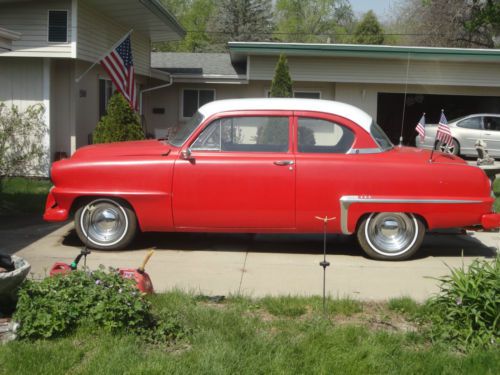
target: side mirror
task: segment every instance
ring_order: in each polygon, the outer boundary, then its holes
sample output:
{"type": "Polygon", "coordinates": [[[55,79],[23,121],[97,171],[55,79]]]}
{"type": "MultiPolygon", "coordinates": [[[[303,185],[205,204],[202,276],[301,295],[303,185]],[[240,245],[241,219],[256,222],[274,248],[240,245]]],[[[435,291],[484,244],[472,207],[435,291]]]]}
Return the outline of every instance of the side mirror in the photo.
{"type": "Polygon", "coordinates": [[[189,148],[186,149],[181,151],[181,159],[190,161],[193,160],[194,160],[194,158],[191,154],[191,149],[189,148]]]}

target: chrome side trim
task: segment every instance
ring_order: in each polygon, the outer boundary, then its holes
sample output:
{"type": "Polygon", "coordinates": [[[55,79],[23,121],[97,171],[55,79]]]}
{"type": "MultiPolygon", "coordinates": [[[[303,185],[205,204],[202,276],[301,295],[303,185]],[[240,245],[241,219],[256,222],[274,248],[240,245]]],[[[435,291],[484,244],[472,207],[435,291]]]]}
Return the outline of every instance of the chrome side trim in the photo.
{"type": "Polygon", "coordinates": [[[348,150],[346,154],[370,154],[379,153],[383,152],[383,150],[379,148],[362,148],[358,149],[350,148],[352,149],[348,150]]]}
{"type": "Polygon", "coordinates": [[[351,204],[356,203],[395,203],[422,204],[473,204],[482,203],[482,200],[472,200],[450,199],[429,199],[407,198],[378,198],[370,196],[342,196],[339,201],[340,201],[341,230],[343,234],[351,234],[348,229],[348,210],[351,204]]]}

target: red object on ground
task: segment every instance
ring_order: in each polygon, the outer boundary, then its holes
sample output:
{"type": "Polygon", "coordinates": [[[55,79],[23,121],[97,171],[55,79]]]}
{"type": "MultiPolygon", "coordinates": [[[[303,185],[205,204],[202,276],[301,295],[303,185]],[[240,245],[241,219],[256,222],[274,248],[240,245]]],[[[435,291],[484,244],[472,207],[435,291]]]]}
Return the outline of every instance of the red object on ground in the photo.
{"type": "Polygon", "coordinates": [[[482,215],[481,220],[481,225],[486,229],[494,229],[500,227],[500,214],[492,213],[490,214],[486,214],[482,215]]]}
{"type": "Polygon", "coordinates": [[[151,280],[149,276],[146,272],[141,272],[136,269],[118,269],[119,273],[123,278],[135,280],[138,289],[142,292],[150,294],[154,292],[153,287],[151,280]]]}
{"type": "Polygon", "coordinates": [[[71,266],[63,262],[56,262],[51,268],[49,275],[52,277],[53,276],[60,274],[64,275],[69,273],[72,271],[71,266]]]}

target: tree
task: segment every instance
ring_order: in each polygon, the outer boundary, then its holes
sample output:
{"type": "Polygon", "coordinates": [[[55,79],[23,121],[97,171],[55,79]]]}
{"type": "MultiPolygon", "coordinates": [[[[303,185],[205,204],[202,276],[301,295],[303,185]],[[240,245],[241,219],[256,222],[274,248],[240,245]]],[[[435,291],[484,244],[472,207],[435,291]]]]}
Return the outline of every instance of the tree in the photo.
{"type": "Polygon", "coordinates": [[[406,43],[414,45],[472,48],[494,48],[494,36],[498,34],[500,27],[500,5],[498,1],[486,0],[406,0],[396,13],[396,17],[401,20],[400,25],[404,25],[400,32],[410,34],[406,43]]]}
{"type": "Polygon", "coordinates": [[[346,40],[346,36],[336,34],[346,34],[352,26],[354,17],[351,5],[348,0],[277,0],[275,17],[276,23],[276,30],[275,37],[281,41],[290,42],[296,42],[317,43],[330,41],[341,42],[346,40]]]}
{"type": "Polygon", "coordinates": [[[144,133],[140,123],[138,115],[132,110],[127,102],[120,93],[116,92],[109,100],[107,107],[107,114],[101,118],[93,133],[93,143],[107,143],[134,140],[139,140],[144,139],[144,133]]]}
{"type": "Polygon", "coordinates": [[[227,49],[227,41],[265,41],[270,40],[273,28],[272,15],[272,0],[220,0],[214,16],[208,26],[208,32],[212,33],[214,42],[214,49],[222,51],[227,49]]]}
{"type": "Polygon", "coordinates": [[[275,73],[271,84],[270,95],[272,97],[293,97],[293,86],[289,71],[288,63],[285,55],[281,54],[278,61],[275,69],[275,73]]]}
{"type": "Polygon", "coordinates": [[[186,35],[182,40],[174,42],[159,43],[154,46],[154,50],[161,51],[192,52],[201,52],[211,50],[212,38],[207,32],[207,25],[211,17],[213,17],[216,6],[216,0],[161,0],[166,7],[174,14],[180,23],[186,29],[186,35]]]}
{"type": "Polygon", "coordinates": [[[354,35],[353,42],[360,44],[367,44],[376,45],[384,43],[384,37],[383,30],[374,12],[370,10],[365,14],[360,22],[356,26],[354,31],[354,35]]]}

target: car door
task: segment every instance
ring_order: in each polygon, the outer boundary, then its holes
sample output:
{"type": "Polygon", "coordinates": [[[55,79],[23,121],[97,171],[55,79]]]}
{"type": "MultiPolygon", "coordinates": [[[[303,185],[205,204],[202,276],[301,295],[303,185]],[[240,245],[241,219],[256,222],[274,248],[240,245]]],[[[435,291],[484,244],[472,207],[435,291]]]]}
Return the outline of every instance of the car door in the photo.
{"type": "Polygon", "coordinates": [[[452,130],[453,135],[459,143],[460,149],[460,154],[465,155],[477,155],[475,148],[475,143],[480,139],[484,139],[483,118],[482,116],[471,116],[457,122],[456,126],[452,130]]]}
{"type": "Polygon", "coordinates": [[[494,116],[484,116],[484,139],[487,144],[487,149],[489,153],[493,156],[500,157],[500,117],[494,116]]]}
{"type": "Polygon", "coordinates": [[[184,228],[227,229],[238,229],[242,230],[260,228],[268,230],[279,230],[295,228],[295,161],[291,146],[291,112],[260,112],[256,114],[232,115],[215,119],[187,144],[191,153],[190,160],[179,159],[175,162],[173,184],[173,214],[175,227],[180,230],[184,228]]]}
{"type": "Polygon", "coordinates": [[[359,162],[357,155],[348,154],[355,140],[355,133],[351,127],[343,123],[341,119],[324,114],[312,114],[304,112],[295,112],[294,122],[297,129],[296,157],[297,169],[297,230],[304,232],[314,232],[321,231],[323,227],[317,217],[337,218],[328,224],[330,232],[341,232],[340,199],[342,195],[353,194],[359,186],[363,186],[363,163],[359,162]]]}

